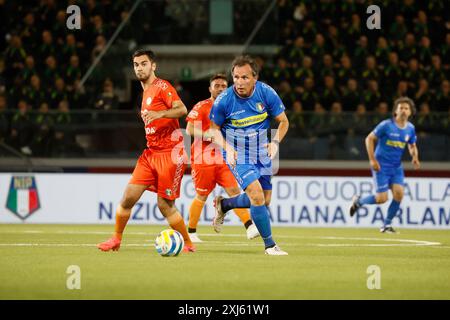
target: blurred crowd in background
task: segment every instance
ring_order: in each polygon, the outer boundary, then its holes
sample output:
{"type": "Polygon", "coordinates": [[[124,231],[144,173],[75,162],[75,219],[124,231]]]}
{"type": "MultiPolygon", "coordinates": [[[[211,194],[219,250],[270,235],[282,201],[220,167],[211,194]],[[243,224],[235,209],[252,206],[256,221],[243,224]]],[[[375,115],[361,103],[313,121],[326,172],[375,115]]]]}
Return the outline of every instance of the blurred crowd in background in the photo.
{"type": "MultiPolygon", "coordinates": [[[[413,121],[420,135],[434,134],[450,136],[450,10],[448,1],[417,1],[411,0],[371,1],[382,8],[381,30],[368,30],[366,26],[368,1],[351,0],[336,1],[326,0],[278,0],[275,12],[278,21],[276,42],[281,48],[276,56],[256,56],[261,69],[260,79],[276,89],[286,106],[291,125],[289,136],[305,138],[311,143],[324,136],[328,141],[347,143],[346,151],[354,149],[355,155],[359,153],[348,138],[365,136],[377,123],[391,115],[392,101],[401,96],[409,96],[416,102],[417,114],[413,121]]],[[[93,87],[79,85],[81,79],[123,19],[127,19],[133,0],[114,1],[110,0],[61,1],[51,0],[10,1],[0,0],[0,142],[5,142],[24,154],[40,156],[62,156],[68,154],[84,154],[72,131],[68,130],[72,115],[71,110],[89,109],[100,110],[122,110],[112,79],[100,78],[93,87]],[[66,28],[66,7],[71,4],[80,5],[82,14],[82,29],[71,32],[66,28]]],[[[207,1],[146,1],[152,10],[137,10],[137,15],[149,14],[148,24],[138,26],[129,22],[120,34],[119,38],[136,38],[136,43],[151,43],[155,36],[163,37],[172,33],[180,38],[156,39],[161,43],[184,43],[203,44],[198,32],[208,24],[207,1]],[[170,28],[178,31],[170,33],[170,28]]],[[[252,7],[246,1],[236,1],[234,11],[235,38],[230,43],[243,43],[246,38],[240,38],[255,26],[261,15],[252,14],[252,7]]],[[[167,79],[176,82],[181,91],[183,86],[175,79],[167,79]]],[[[324,158],[336,158],[328,153],[324,158]]]]}

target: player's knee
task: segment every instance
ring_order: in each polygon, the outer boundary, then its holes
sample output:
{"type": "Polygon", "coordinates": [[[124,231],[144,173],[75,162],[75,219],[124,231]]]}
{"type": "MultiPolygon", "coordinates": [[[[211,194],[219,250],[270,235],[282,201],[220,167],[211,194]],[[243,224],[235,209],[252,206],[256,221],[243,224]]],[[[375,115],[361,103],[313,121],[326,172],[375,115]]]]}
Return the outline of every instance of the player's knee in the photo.
{"type": "Polygon", "coordinates": [[[166,217],[171,215],[175,210],[175,206],[174,206],[172,201],[169,201],[163,198],[158,197],[157,201],[157,205],[162,214],[166,217]]]}
{"type": "Polygon", "coordinates": [[[395,192],[393,193],[393,197],[397,202],[401,202],[403,198],[403,192],[401,191],[397,191],[399,192],[395,192]]]}
{"type": "Polygon", "coordinates": [[[378,204],[381,204],[387,202],[388,198],[387,193],[381,193],[376,196],[376,200],[378,204]]]}
{"type": "Polygon", "coordinates": [[[252,205],[259,206],[265,205],[265,201],[264,196],[263,194],[253,193],[249,195],[250,201],[252,205]]]}
{"type": "Polygon", "coordinates": [[[164,213],[165,212],[167,212],[170,208],[168,204],[162,201],[157,200],[157,205],[160,211],[164,213]]]}
{"type": "Polygon", "coordinates": [[[122,199],[121,203],[119,204],[125,209],[132,209],[132,208],[135,204],[137,201],[134,196],[125,195],[122,199]]]}
{"type": "Polygon", "coordinates": [[[263,191],[260,186],[259,184],[251,184],[246,190],[246,192],[250,200],[251,204],[252,205],[256,206],[260,206],[265,205],[265,199],[263,191]]]}

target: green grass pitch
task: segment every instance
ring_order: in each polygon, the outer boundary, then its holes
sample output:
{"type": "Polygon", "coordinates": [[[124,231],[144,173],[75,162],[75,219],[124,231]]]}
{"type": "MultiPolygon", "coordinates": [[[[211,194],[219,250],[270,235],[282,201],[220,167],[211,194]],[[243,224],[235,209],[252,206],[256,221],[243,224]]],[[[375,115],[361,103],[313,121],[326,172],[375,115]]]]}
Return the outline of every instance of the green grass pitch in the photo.
{"type": "Polygon", "coordinates": [[[153,243],[157,233],[167,227],[134,225],[128,226],[119,252],[100,252],[94,245],[107,239],[113,230],[113,225],[2,225],[0,229],[0,299],[235,299],[450,299],[450,232],[446,229],[441,231],[400,229],[400,234],[381,234],[375,229],[308,228],[273,227],[274,238],[283,249],[289,252],[289,256],[265,256],[261,239],[246,240],[244,227],[225,226],[220,235],[214,234],[211,226],[200,226],[198,232],[205,242],[197,245],[197,252],[169,258],[159,257],[154,248],[153,243]],[[80,289],[69,290],[65,284],[71,275],[66,272],[70,265],[80,266],[80,289]],[[370,265],[378,265],[380,272],[380,289],[367,289],[368,278],[374,275],[367,272],[370,265]]]}

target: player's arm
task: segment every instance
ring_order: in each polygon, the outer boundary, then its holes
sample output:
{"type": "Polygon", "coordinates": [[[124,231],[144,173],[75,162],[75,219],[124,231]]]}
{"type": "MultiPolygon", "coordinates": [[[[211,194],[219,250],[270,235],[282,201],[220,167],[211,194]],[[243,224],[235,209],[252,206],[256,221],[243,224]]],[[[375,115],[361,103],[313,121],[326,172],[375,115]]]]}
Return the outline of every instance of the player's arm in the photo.
{"type": "Polygon", "coordinates": [[[215,122],[211,121],[209,132],[212,138],[212,142],[219,146],[226,151],[227,158],[227,162],[229,165],[234,167],[237,159],[237,153],[235,149],[225,140],[220,130],[220,126],[218,126],[215,122]]]}
{"type": "Polygon", "coordinates": [[[269,115],[278,123],[278,127],[276,132],[270,143],[266,145],[268,152],[269,157],[273,160],[279,149],[279,144],[285,136],[289,128],[289,121],[284,111],[285,107],[281,99],[274,89],[268,85],[262,84],[262,89],[264,93],[269,115]]]}
{"type": "Polygon", "coordinates": [[[410,154],[412,158],[412,163],[413,165],[415,170],[418,170],[420,167],[419,154],[418,149],[416,143],[412,143],[414,144],[408,144],[408,149],[410,154]]]}
{"type": "Polygon", "coordinates": [[[209,130],[204,132],[203,131],[201,126],[197,126],[194,124],[198,123],[202,123],[195,120],[193,124],[191,121],[188,121],[186,129],[188,134],[193,137],[196,138],[198,138],[207,141],[212,141],[212,138],[209,130]]]}
{"type": "Polygon", "coordinates": [[[146,110],[142,112],[142,116],[144,120],[147,124],[157,119],[162,118],[173,118],[175,119],[180,118],[187,115],[187,109],[183,102],[181,100],[177,100],[172,102],[172,106],[170,109],[158,111],[150,111],[146,110]]]}
{"type": "Polygon", "coordinates": [[[371,167],[376,171],[380,171],[380,166],[378,162],[375,158],[375,152],[374,154],[375,146],[375,145],[378,139],[374,132],[372,132],[365,138],[365,143],[371,167]]]}
{"type": "Polygon", "coordinates": [[[274,137],[273,137],[271,142],[267,145],[268,151],[268,155],[273,159],[277,153],[279,149],[279,143],[282,141],[286,134],[289,128],[289,121],[285,113],[286,112],[282,112],[274,118],[277,123],[278,123],[278,127],[274,137]]]}
{"type": "Polygon", "coordinates": [[[201,128],[194,126],[195,125],[191,122],[188,122],[186,127],[187,133],[191,136],[195,138],[202,138],[203,134],[201,128]]]}

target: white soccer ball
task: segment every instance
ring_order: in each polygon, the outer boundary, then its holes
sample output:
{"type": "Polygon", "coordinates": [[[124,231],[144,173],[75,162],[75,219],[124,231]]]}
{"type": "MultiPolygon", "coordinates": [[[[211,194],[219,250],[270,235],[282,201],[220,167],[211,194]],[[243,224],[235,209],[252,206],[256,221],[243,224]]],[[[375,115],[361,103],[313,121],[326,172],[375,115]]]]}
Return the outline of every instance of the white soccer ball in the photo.
{"type": "Polygon", "coordinates": [[[155,243],[155,247],[157,251],[160,255],[165,257],[170,256],[177,256],[182,250],[184,246],[184,240],[182,236],[178,231],[171,229],[167,229],[160,232],[156,238],[155,243]]]}

